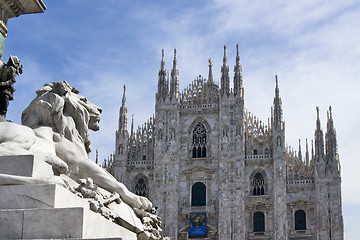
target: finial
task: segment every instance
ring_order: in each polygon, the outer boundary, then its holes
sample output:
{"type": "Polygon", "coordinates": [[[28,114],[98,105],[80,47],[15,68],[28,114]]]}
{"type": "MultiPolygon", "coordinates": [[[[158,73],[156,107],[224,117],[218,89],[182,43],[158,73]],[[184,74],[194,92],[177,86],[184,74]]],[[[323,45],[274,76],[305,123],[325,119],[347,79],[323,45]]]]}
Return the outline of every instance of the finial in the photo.
{"type": "Polygon", "coordinates": [[[329,120],[330,119],[329,116],[329,111],[327,111],[327,119],[329,120]]]}
{"type": "Polygon", "coordinates": [[[224,68],[227,64],[226,48],[226,45],[224,45],[224,50],[223,63],[224,68]]]}
{"type": "MultiPolygon", "coordinates": [[[[212,70],[212,64],[213,66],[212,61],[212,60],[213,59],[209,58],[209,72],[208,79],[208,83],[214,84],[212,70]]],[[[200,74],[199,77],[201,77],[200,74]]]]}
{"type": "MultiPolygon", "coordinates": [[[[173,69],[176,69],[177,67],[176,51],[176,48],[174,48],[174,54],[173,65],[173,69]]],[[[173,73],[173,70],[172,71],[173,73]]]]}
{"type": "Polygon", "coordinates": [[[331,104],[329,107],[330,119],[332,119],[332,109],[331,104]]]}
{"type": "Polygon", "coordinates": [[[125,107],[126,103],[126,97],[125,93],[126,89],[126,85],[124,83],[123,87],[124,91],[123,92],[122,105],[123,103],[122,107],[125,107]]]}
{"type": "Polygon", "coordinates": [[[317,119],[319,119],[319,107],[317,105],[316,109],[317,113],[317,119]]]}
{"type": "Polygon", "coordinates": [[[162,56],[161,65],[161,69],[159,70],[164,71],[165,70],[165,66],[164,55],[164,49],[162,49],[162,56]]]}
{"type": "Polygon", "coordinates": [[[278,98],[279,98],[279,93],[278,80],[278,76],[276,73],[275,78],[276,82],[275,93],[275,97],[278,98]]]}

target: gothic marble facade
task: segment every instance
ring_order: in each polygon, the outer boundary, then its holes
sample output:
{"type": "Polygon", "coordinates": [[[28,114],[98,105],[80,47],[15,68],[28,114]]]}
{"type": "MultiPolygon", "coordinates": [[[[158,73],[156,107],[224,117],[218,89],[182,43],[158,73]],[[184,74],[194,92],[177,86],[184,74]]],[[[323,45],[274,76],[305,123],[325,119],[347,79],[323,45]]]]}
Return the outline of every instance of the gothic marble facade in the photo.
{"type": "Polygon", "coordinates": [[[155,115],[135,130],[132,121],[129,133],[128,126],[125,87],[116,135],[116,147],[113,157],[113,169],[115,177],[126,185],[135,193],[148,197],[158,209],[158,214],[162,217],[164,233],[174,239],[189,239],[189,217],[191,213],[207,213],[207,235],[196,239],[233,239],[304,239],[339,240],[343,239],[343,223],[341,201],[341,179],[336,137],[331,108],[329,108],[326,132],[324,136],[318,114],[314,139],[310,144],[306,140],[306,149],[295,151],[285,145],[285,126],[277,76],[275,78],[275,93],[271,116],[267,122],[261,121],[244,108],[244,92],[238,45],[232,88],[230,88],[230,76],[225,47],[219,87],[213,80],[211,58],[209,62],[209,74],[207,79],[200,75],[185,90],[179,92],[179,72],[177,68],[176,49],[170,76],[166,71],[163,50],[158,79],[158,90],[156,94],[155,115]]]}

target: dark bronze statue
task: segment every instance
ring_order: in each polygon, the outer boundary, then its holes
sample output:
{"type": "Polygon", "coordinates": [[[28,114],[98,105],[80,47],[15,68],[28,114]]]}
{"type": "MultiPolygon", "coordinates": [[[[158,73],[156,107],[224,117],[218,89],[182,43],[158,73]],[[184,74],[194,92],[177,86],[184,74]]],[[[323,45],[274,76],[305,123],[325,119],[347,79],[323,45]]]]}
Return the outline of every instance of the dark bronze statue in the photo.
{"type": "Polygon", "coordinates": [[[10,55],[8,62],[5,64],[1,62],[0,65],[0,121],[5,121],[7,110],[9,103],[10,100],[14,100],[14,90],[15,92],[14,84],[16,81],[16,75],[22,74],[23,70],[23,67],[19,60],[17,56],[12,56],[10,55]]]}

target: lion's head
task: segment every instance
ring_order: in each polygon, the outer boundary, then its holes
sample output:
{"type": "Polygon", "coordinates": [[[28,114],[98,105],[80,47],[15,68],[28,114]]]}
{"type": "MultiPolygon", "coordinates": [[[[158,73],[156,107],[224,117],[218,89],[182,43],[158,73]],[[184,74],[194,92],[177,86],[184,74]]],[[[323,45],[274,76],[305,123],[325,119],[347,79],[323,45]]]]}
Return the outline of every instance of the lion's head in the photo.
{"type": "Polygon", "coordinates": [[[55,82],[46,84],[36,92],[37,96],[23,112],[22,115],[22,124],[34,129],[43,126],[51,127],[53,131],[63,136],[72,142],[81,143],[89,154],[91,150],[89,135],[89,129],[96,131],[99,129],[99,122],[102,109],[88,101],[85,97],[78,95],[79,91],[69,85],[65,80],[61,82],[55,82]]]}

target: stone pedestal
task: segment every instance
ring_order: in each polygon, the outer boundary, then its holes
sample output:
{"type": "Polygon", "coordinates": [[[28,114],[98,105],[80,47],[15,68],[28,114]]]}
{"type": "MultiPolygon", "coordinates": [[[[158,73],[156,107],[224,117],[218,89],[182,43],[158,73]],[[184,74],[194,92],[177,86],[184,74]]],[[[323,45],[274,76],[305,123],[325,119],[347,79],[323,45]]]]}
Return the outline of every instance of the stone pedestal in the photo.
{"type": "MultiPolygon", "coordinates": [[[[131,208],[124,203],[118,204],[118,208],[124,213],[121,217],[121,226],[90,210],[88,201],[77,196],[61,186],[53,184],[43,184],[39,185],[0,185],[0,239],[104,239],[133,240],[137,239],[137,233],[143,230],[141,222],[136,216],[131,208]]],[[[36,170],[39,168],[47,168],[46,163],[35,160],[31,154],[27,156],[0,156],[0,174],[5,174],[30,177],[42,175],[36,170]]]]}
{"type": "Polygon", "coordinates": [[[37,177],[39,178],[48,176],[52,171],[52,167],[48,164],[41,160],[37,159],[32,155],[18,155],[14,156],[0,156],[0,174],[5,174],[24,177],[37,177]]]}

